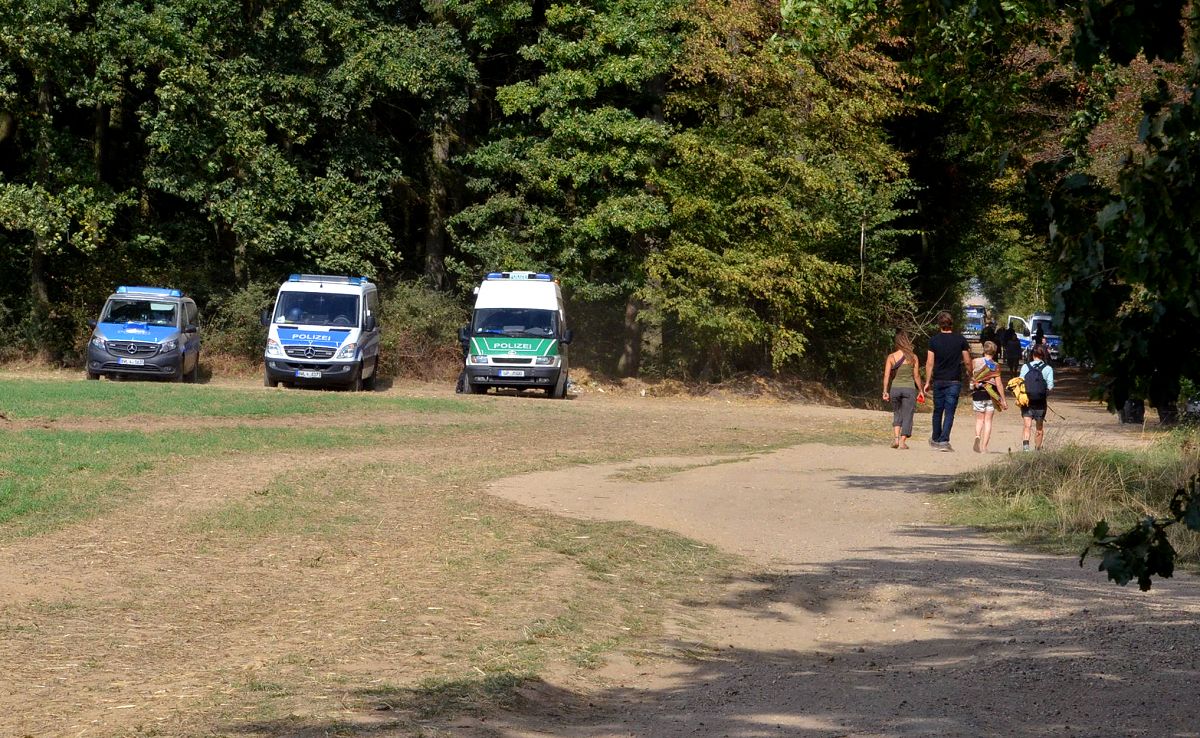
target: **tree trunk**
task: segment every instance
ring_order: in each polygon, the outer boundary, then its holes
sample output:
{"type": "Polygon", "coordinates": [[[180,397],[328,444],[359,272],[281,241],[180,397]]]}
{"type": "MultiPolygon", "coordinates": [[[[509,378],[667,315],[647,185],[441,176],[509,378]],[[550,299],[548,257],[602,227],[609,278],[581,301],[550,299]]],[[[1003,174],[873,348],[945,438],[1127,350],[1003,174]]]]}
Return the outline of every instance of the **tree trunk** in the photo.
{"type": "Polygon", "coordinates": [[[642,327],[638,317],[641,307],[640,301],[631,295],[627,300],[625,310],[623,330],[624,338],[622,353],[618,362],[617,370],[619,375],[625,377],[636,376],[640,369],[642,341],[643,337],[642,327]]]}
{"type": "Polygon", "coordinates": [[[105,146],[108,128],[109,110],[107,106],[101,103],[97,102],[94,109],[93,163],[98,179],[104,181],[104,164],[105,146]]]}
{"type": "MultiPolygon", "coordinates": [[[[34,331],[37,359],[49,363],[53,358],[49,340],[49,321],[51,309],[45,262],[46,254],[50,253],[54,245],[49,239],[41,235],[35,235],[30,257],[30,316],[34,331]]],[[[39,129],[35,156],[38,184],[50,189],[50,138],[49,134],[52,118],[52,91],[48,75],[43,75],[39,81],[38,90],[39,129]]]]}
{"type": "Polygon", "coordinates": [[[232,255],[232,267],[234,284],[239,287],[245,286],[249,280],[248,262],[246,245],[224,220],[213,221],[214,235],[216,242],[216,254],[223,255],[227,253],[232,255]]]}
{"type": "Polygon", "coordinates": [[[48,245],[42,237],[37,237],[30,255],[30,273],[31,319],[35,328],[36,342],[36,355],[39,362],[49,363],[55,359],[50,346],[49,337],[50,300],[45,268],[45,255],[48,245]]]}
{"type": "Polygon", "coordinates": [[[431,133],[427,199],[428,204],[425,249],[424,275],[430,286],[440,290],[446,282],[445,257],[447,236],[446,227],[447,202],[449,193],[448,180],[450,176],[450,146],[452,137],[450,125],[445,121],[440,121],[431,133]]]}

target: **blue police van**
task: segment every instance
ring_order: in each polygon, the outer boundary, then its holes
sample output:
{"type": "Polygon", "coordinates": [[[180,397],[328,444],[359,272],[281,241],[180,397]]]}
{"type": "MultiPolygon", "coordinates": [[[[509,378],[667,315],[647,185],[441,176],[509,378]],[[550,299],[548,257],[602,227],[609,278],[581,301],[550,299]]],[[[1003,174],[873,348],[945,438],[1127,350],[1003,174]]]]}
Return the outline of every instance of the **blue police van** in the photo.
{"type": "Polygon", "coordinates": [[[199,316],[195,302],[177,289],[139,286],[121,286],[107,298],[98,320],[89,320],[88,325],[94,329],[88,347],[86,371],[88,380],[97,380],[103,375],[113,379],[136,376],[153,377],[179,382],[194,382],[197,378],[201,347],[199,316]]]}

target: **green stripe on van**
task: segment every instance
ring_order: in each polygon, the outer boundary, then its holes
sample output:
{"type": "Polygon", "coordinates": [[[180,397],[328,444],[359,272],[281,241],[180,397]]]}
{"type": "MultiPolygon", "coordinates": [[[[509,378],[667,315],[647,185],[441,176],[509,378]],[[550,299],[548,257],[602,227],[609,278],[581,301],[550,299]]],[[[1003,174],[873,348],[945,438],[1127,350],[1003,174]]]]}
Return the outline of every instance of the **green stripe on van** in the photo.
{"type": "Polygon", "coordinates": [[[471,353],[476,355],[541,356],[549,356],[558,355],[558,341],[554,339],[515,337],[472,337],[471,342],[471,353]]]}

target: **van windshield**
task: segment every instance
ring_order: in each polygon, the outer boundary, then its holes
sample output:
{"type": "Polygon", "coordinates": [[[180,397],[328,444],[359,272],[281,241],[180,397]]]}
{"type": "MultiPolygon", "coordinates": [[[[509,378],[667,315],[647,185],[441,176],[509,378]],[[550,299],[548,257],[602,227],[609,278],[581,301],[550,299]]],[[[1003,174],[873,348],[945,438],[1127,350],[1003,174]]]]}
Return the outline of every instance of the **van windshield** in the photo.
{"type": "Polygon", "coordinates": [[[1040,328],[1044,335],[1054,335],[1054,330],[1050,319],[1034,319],[1032,325],[1032,329],[1035,334],[1040,328]]]}
{"type": "Polygon", "coordinates": [[[100,322],[117,324],[142,323],[149,325],[168,326],[176,326],[176,304],[167,302],[160,302],[144,299],[113,299],[108,301],[102,314],[100,322]]]}
{"type": "Polygon", "coordinates": [[[494,335],[540,337],[552,337],[556,335],[557,317],[556,311],[539,309],[491,308],[482,308],[475,311],[473,320],[472,331],[474,335],[494,335]]]}
{"type": "Polygon", "coordinates": [[[277,302],[274,320],[277,324],[287,323],[309,325],[350,327],[357,325],[359,312],[359,296],[353,295],[301,292],[281,292],[277,302]]]}

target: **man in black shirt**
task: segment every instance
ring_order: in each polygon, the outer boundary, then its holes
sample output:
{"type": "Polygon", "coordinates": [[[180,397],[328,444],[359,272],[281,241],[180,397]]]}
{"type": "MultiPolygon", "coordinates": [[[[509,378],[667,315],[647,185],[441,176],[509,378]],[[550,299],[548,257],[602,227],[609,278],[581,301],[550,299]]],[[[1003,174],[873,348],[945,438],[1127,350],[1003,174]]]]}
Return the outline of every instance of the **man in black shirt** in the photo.
{"type": "Polygon", "coordinates": [[[961,390],[962,374],[960,366],[966,369],[968,376],[971,372],[971,361],[969,345],[962,335],[953,331],[953,320],[950,312],[942,311],[937,318],[939,332],[930,338],[926,361],[924,394],[929,395],[931,387],[934,402],[930,445],[940,451],[953,451],[950,442],[950,435],[961,390]]]}

